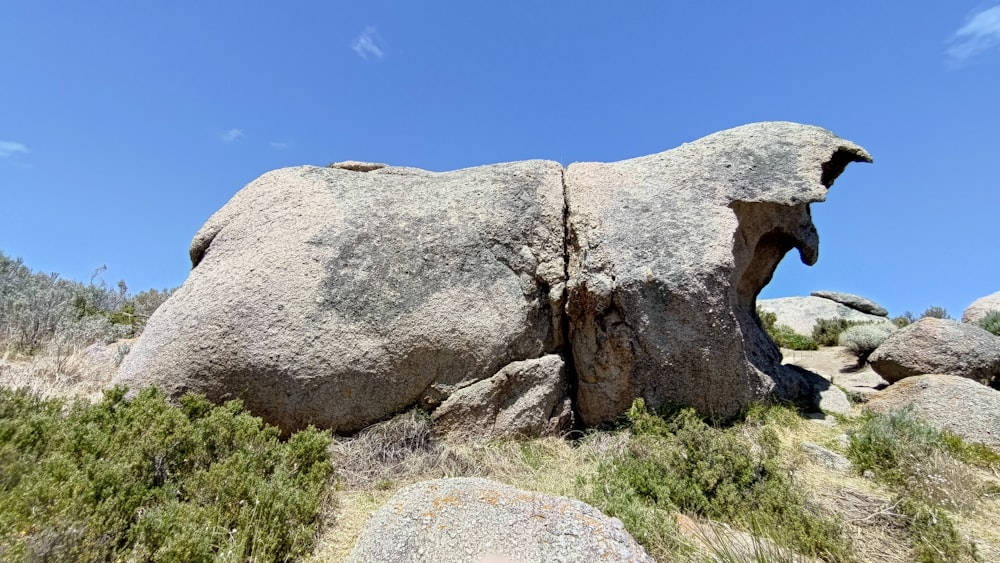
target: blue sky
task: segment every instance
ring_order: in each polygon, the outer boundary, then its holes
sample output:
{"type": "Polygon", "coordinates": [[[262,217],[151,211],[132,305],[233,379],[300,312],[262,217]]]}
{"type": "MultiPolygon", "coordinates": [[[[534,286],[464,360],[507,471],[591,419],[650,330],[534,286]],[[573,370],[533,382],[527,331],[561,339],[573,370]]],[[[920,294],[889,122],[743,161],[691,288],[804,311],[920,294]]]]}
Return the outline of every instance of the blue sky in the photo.
{"type": "Polygon", "coordinates": [[[442,2],[224,1],[192,2],[38,2],[3,0],[0,26],[0,250],[42,270],[85,281],[102,264],[109,284],[124,278],[132,290],[179,286],[187,276],[189,241],[204,221],[246,183],[273,168],[355,159],[441,170],[512,160],[613,161],[662,151],[721,129],[762,120],[793,120],[823,126],[866,147],[876,159],[873,165],[852,165],[813,212],[821,237],[820,263],[809,269],[789,253],[763,297],[802,295],[816,289],[850,291],[875,299],[896,314],[942,304],[956,317],[970,301],[1000,289],[997,237],[1000,203],[996,168],[1000,157],[1000,3],[990,2],[599,2],[579,1],[442,2]]]}

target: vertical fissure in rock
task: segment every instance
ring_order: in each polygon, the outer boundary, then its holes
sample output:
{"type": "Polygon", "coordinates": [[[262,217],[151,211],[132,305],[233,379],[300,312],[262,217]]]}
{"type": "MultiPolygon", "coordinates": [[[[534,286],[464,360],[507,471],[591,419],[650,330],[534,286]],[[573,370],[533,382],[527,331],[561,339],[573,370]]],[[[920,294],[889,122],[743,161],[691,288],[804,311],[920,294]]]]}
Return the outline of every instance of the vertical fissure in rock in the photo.
{"type": "Polygon", "coordinates": [[[568,311],[570,272],[570,262],[571,234],[569,222],[569,210],[568,190],[566,182],[566,170],[564,166],[560,172],[563,200],[563,246],[562,250],[564,277],[561,302],[560,321],[561,342],[559,348],[559,352],[565,363],[568,386],[568,393],[571,400],[574,424],[574,429],[582,428],[582,421],[576,400],[578,389],[578,376],[571,342],[570,329],[570,321],[568,311]]]}

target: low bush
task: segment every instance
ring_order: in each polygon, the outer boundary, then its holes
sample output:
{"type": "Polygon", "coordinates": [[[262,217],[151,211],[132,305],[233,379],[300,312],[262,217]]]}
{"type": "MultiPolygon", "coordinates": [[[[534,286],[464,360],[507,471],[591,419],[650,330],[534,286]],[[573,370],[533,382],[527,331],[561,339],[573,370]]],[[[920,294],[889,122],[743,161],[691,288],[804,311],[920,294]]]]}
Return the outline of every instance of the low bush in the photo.
{"type": "Polygon", "coordinates": [[[930,306],[925,310],[921,316],[921,318],[933,318],[949,320],[952,318],[944,307],[936,306],[930,306]]]}
{"type": "Polygon", "coordinates": [[[813,329],[812,338],[819,346],[834,346],[838,345],[839,336],[845,330],[850,327],[866,323],[866,321],[851,321],[840,318],[835,318],[831,319],[818,319],[813,329]]]}
{"type": "Polygon", "coordinates": [[[892,318],[891,320],[898,328],[902,328],[911,324],[917,320],[914,316],[910,311],[905,311],[902,315],[892,318]]]}
{"type": "Polygon", "coordinates": [[[812,338],[797,333],[792,329],[785,325],[778,325],[769,335],[778,346],[794,350],[818,350],[818,345],[812,338]]]}
{"type": "Polygon", "coordinates": [[[748,422],[738,427],[724,428],[708,424],[688,408],[665,418],[647,412],[643,400],[636,400],[628,414],[632,433],[625,456],[600,464],[596,477],[585,483],[584,500],[623,520],[627,528],[657,557],[668,551],[659,544],[673,534],[673,513],[678,511],[725,522],[767,537],[780,545],[791,547],[800,553],[830,561],[850,560],[850,554],[837,522],[820,516],[806,507],[804,495],[794,486],[789,472],[778,463],[779,442],[776,433],[766,424],[748,422]]]}
{"type": "Polygon", "coordinates": [[[982,454],[980,449],[967,446],[958,437],[938,431],[913,417],[907,409],[886,414],[867,413],[849,435],[848,455],[860,472],[871,471],[896,494],[898,505],[906,517],[918,560],[929,562],[947,562],[973,555],[975,549],[960,538],[948,511],[970,510],[977,502],[981,486],[976,477],[961,461],[991,464],[996,460],[982,454]]]}
{"type": "Polygon", "coordinates": [[[313,541],[317,511],[331,467],[328,457],[329,436],[310,427],[281,443],[277,429],[246,413],[237,400],[218,407],[197,396],[185,396],[177,408],[154,390],[146,390],[130,401],[120,387],[106,393],[103,402],[70,404],[0,388],[0,560],[107,561],[284,561],[307,553],[313,541]]]}
{"type": "Polygon", "coordinates": [[[57,274],[36,272],[24,265],[21,259],[13,259],[0,252],[0,353],[7,356],[32,356],[54,345],[64,355],[68,347],[76,349],[97,342],[110,342],[116,339],[138,336],[150,314],[171,294],[170,290],[150,290],[131,296],[124,281],[119,281],[113,289],[99,277],[104,267],[96,270],[88,284],[64,279],[57,274]]]}
{"type": "Polygon", "coordinates": [[[977,323],[980,327],[997,336],[1000,336],[1000,311],[994,311],[990,311],[977,323]]]}
{"type": "Polygon", "coordinates": [[[795,332],[791,327],[777,324],[777,314],[764,310],[758,307],[756,311],[757,315],[761,322],[761,325],[774,343],[780,347],[796,350],[817,350],[818,347],[815,341],[808,337],[795,332]]]}
{"type": "Polygon", "coordinates": [[[856,356],[858,368],[864,366],[872,352],[893,333],[898,329],[895,324],[887,323],[873,323],[850,326],[840,333],[838,343],[856,356]]]}

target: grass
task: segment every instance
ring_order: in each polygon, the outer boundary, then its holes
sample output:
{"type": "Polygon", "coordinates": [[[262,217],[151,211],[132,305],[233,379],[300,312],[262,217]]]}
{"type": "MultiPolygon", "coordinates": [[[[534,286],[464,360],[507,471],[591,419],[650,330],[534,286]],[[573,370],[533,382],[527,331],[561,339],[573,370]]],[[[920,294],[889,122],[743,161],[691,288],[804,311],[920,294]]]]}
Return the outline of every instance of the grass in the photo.
{"type": "Polygon", "coordinates": [[[0,560],[101,561],[105,560],[166,561],[284,561],[310,552],[329,470],[328,436],[312,428],[294,435],[286,442],[278,441],[279,431],[245,412],[237,400],[217,407],[197,396],[185,396],[178,408],[153,389],[126,400],[124,389],[110,390],[99,404],[41,399],[27,392],[0,388],[0,560]]]}
{"type": "Polygon", "coordinates": [[[951,513],[973,511],[984,490],[984,485],[965,464],[999,468],[997,455],[986,448],[967,445],[956,436],[941,432],[918,420],[907,409],[884,414],[868,413],[857,422],[857,426],[850,434],[848,455],[860,472],[870,471],[896,495],[896,503],[906,519],[917,559],[922,562],[944,562],[975,558],[975,548],[962,539],[956,528],[951,513]]]}
{"type": "Polygon", "coordinates": [[[584,500],[619,518],[654,557],[663,558],[678,550],[673,514],[680,512],[731,524],[740,529],[764,536],[779,546],[790,548],[799,553],[832,561],[851,561],[849,545],[842,537],[837,522],[808,508],[804,494],[796,487],[788,470],[779,461],[779,440],[772,426],[774,420],[788,419],[788,414],[758,410],[750,412],[743,424],[727,427],[709,424],[688,408],[666,417],[647,412],[641,400],[637,400],[628,414],[631,434],[626,455],[600,464],[595,476],[585,481],[584,500]]]}

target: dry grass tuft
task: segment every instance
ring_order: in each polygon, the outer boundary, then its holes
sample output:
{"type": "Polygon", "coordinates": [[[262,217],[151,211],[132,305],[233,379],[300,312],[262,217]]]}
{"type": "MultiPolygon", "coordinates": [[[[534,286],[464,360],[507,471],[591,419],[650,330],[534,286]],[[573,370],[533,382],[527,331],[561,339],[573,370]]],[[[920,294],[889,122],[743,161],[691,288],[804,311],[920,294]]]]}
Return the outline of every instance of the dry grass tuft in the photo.
{"type": "Polygon", "coordinates": [[[44,398],[84,398],[94,402],[102,399],[103,391],[110,388],[113,374],[121,358],[128,351],[129,341],[124,341],[114,344],[94,344],[85,348],[50,350],[46,353],[18,360],[0,360],[0,385],[13,389],[26,388],[44,398]]]}

